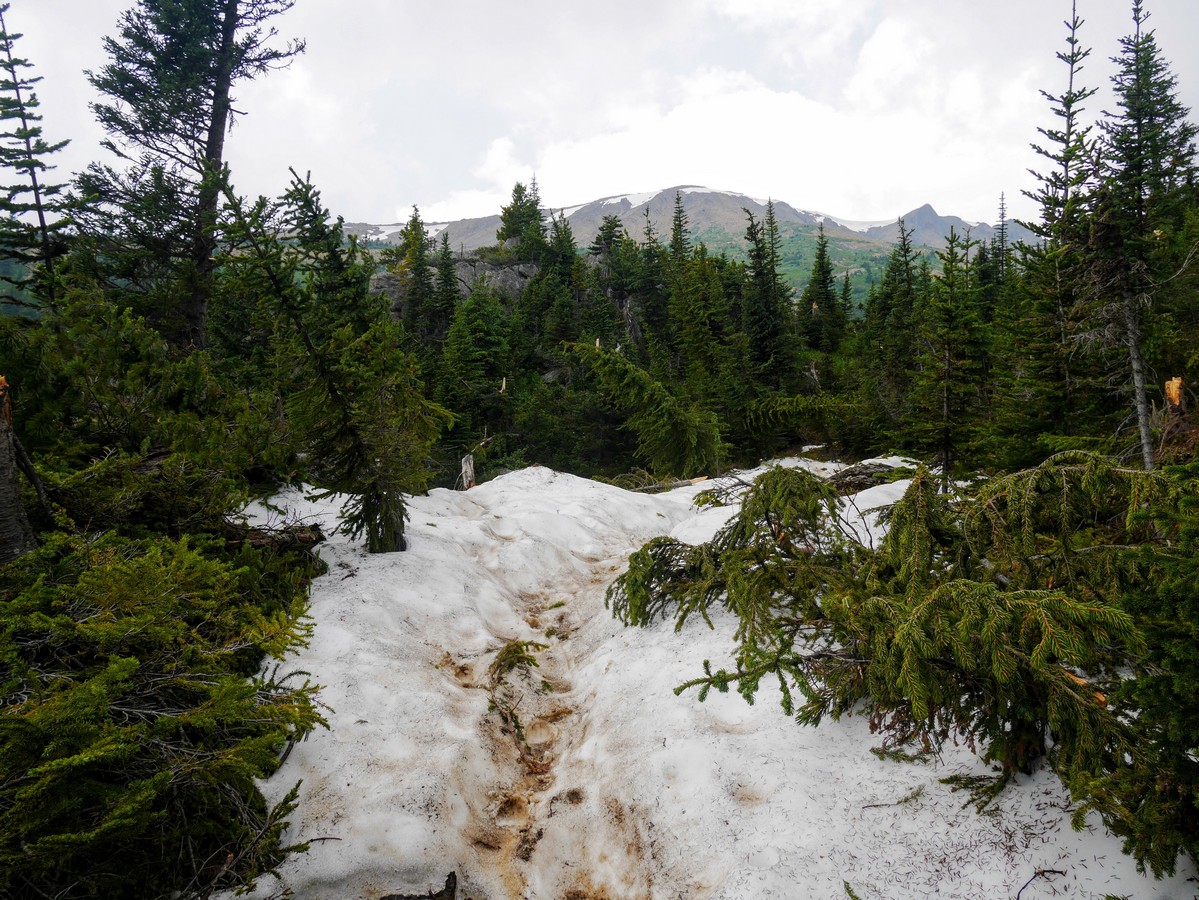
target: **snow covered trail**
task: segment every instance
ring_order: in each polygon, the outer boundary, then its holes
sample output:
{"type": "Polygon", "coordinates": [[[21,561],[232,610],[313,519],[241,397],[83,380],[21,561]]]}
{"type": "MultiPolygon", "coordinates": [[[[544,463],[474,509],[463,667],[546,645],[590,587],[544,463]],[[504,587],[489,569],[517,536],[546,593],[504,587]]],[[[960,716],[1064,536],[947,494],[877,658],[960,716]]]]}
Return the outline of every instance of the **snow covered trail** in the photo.
{"type": "MultiPolygon", "coordinates": [[[[733,622],[717,617],[714,631],[699,620],[677,634],[669,622],[647,629],[623,629],[602,606],[606,587],[644,540],[663,533],[694,541],[708,539],[732,511],[689,508],[698,486],[649,497],[536,467],[501,477],[464,493],[439,490],[412,501],[408,552],[373,556],[337,536],[321,549],[331,569],[313,588],[314,638],[291,664],[321,682],[331,728],[308,737],[264,788],[277,800],[298,778],[304,780],[289,839],[314,841],[308,853],[289,860],[280,873],[297,898],[376,898],[438,889],[452,870],[458,874],[458,897],[479,900],[625,898],[845,898],[845,882],[862,898],[1013,897],[1027,881],[1022,900],[1050,897],[1190,898],[1199,892],[1193,867],[1164,882],[1143,878],[1102,828],[1072,832],[1067,799],[1053,777],[1044,772],[1003,793],[995,813],[979,816],[938,779],[953,773],[985,774],[986,769],[965,748],[950,748],[937,764],[903,764],[877,759],[866,723],[856,717],[806,730],[781,714],[767,686],[751,708],[739,696],[675,697],[673,687],[698,673],[703,659],[727,663],[733,622]],[[492,673],[498,651],[518,640],[538,667],[492,673]]],[[[279,499],[299,515],[335,524],[336,506],[292,495],[279,499]]],[[[263,880],[260,896],[280,887],[263,880]]],[[[829,472],[834,464],[803,463],[829,472]]]]}

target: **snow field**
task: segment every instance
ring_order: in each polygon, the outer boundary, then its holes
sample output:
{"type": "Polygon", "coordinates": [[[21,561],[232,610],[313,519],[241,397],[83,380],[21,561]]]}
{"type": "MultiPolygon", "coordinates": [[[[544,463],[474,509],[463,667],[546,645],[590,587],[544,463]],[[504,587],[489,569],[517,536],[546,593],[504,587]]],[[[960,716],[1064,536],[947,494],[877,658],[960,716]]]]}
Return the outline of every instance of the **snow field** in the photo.
{"type": "MultiPolygon", "coordinates": [[[[953,773],[986,774],[988,769],[965,747],[947,747],[939,760],[914,764],[881,760],[869,751],[877,742],[859,716],[802,729],[778,710],[776,689],[765,682],[753,707],[735,695],[674,696],[673,687],[701,673],[702,660],[728,666],[733,620],[714,615],[715,631],[695,619],[677,634],[671,623],[626,630],[603,608],[604,591],[637,547],[659,533],[694,542],[709,539],[733,510],[690,508],[702,484],[651,497],[535,467],[500,477],[467,492],[436,490],[411,502],[408,552],[372,556],[337,535],[320,549],[331,570],[312,589],[313,641],[290,662],[322,684],[331,729],[311,734],[263,789],[276,800],[299,778],[304,780],[289,839],[314,841],[308,853],[288,860],[280,873],[297,898],[371,898],[439,889],[449,871],[457,872],[460,898],[574,900],[593,898],[845,898],[844,882],[865,899],[1013,897],[1028,880],[1021,898],[1182,898],[1196,895],[1193,867],[1164,882],[1145,878],[1100,826],[1078,834],[1070,829],[1068,799],[1051,773],[1042,772],[1003,792],[991,813],[980,816],[939,779],[953,773]],[[497,683],[487,670],[509,641],[536,642],[537,668],[510,672],[497,683]]],[[[887,485],[861,493],[848,513],[881,533],[870,507],[893,501],[903,486],[887,485]]],[[[332,530],[337,507],[291,494],[276,501],[332,530]]],[[[828,475],[837,464],[790,461],[828,475]]],[[[260,897],[280,888],[264,878],[260,897]]]]}

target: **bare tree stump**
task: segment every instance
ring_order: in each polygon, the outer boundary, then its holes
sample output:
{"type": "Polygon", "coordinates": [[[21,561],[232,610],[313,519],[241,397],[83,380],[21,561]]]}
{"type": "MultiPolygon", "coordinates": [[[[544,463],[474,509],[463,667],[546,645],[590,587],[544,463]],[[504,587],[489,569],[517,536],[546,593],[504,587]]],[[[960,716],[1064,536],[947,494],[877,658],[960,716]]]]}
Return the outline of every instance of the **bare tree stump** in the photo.
{"type": "Polygon", "coordinates": [[[1185,397],[1183,391],[1183,378],[1175,377],[1165,383],[1165,395],[1168,413],[1173,418],[1182,417],[1186,412],[1185,397]]]}

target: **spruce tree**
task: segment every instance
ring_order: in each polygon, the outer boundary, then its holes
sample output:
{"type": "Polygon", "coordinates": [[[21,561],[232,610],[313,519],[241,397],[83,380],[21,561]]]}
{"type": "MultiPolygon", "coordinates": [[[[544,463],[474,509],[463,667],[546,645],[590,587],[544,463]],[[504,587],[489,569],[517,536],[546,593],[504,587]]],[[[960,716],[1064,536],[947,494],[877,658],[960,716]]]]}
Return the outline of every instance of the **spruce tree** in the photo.
{"type": "Polygon", "coordinates": [[[1101,383],[1102,370],[1096,359],[1080,352],[1088,288],[1084,260],[1090,238],[1090,196],[1093,189],[1095,143],[1089,126],[1083,124],[1084,104],[1096,91],[1082,85],[1081,74],[1090,52],[1079,40],[1083,21],[1074,10],[1066,25],[1066,48],[1055,55],[1065,67],[1064,88],[1057,94],[1041,91],[1056,122],[1037,129],[1044,142],[1032,145],[1045,164],[1044,171],[1033,171],[1038,186],[1024,194],[1038,204],[1039,218],[1024,224],[1039,237],[1035,243],[1021,245],[1018,252],[1020,274],[995,320],[996,354],[995,425],[997,461],[1026,466],[1050,450],[1094,444],[1095,439],[1085,434],[1106,428],[1105,393],[1101,383]]]}
{"type": "Polygon", "coordinates": [[[509,204],[501,208],[501,224],[496,236],[498,242],[503,246],[510,246],[519,260],[538,262],[547,240],[538,187],[535,178],[528,188],[521,181],[514,184],[509,204]]]}
{"type": "Polygon", "coordinates": [[[275,349],[283,403],[293,428],[303,441],[309,478],[321,487],[321,496],[349,495],[342,509],[342,528],[354,538],[364,535],[370,553],[404,550],[405,492],[423,491],[428,477],[427,464],[433,442],[452,418],[444,409],[425,399],[416,360],[404,350],[400,328],[391,318],[383,300],[369,293],[369,277],[374,265],[352,239],[346,243],[340,220],[331,223],[314,187],[294,174],[292,186],[282,199],[277,218],[270,217],[265,199],[248,209],[240,201],[231,201],[233,249],[226,263],[243,295],[257,297],[276,315],[275,349]],[[281,234],[293,235],[293,243],[284,244],[281,234]]]}
{"type": "Polygon", "coordinates": [[[736,690],[752,702],[763,683],[778,683],[784,710],[805,726],[847,714],[865,714],[886,748],[933,752],[946,741],[960,739],[998,765],[999,777],[973,794],[984,807],[1013,774],[1047,764],[1071,791],[1078,828],[1096,811],[1143,868],[1172,873],[1179,855],[1199,852],[1196,745],[1197,693],[1195,536],[1199,534],[1194,466],[1153,474],[1084,452],[1057,453],[1037,467],[989,480],[963,496],[941,496],[930,473],[920,470],[889,515],[887,533],[878,543],[852,524],[833,486],[802,470],[770,469],[743,494],[740,508],[713,540],[697,547],[658,537],[631,557],[628,569],[607,592],[613,614],[629,625],[672,618],[678,627],[720,605],[737,619],[732,668],[705,670],[677,689],[736,690]]]}
{"type": "Polygon", "coordinates": [[[974,265],[979,286],[980,311],[984,322],[989,324],[1004,301],[1004,296],[1008,290],[1011,271],[1011,249],[1007,236],[1008,227],[1005,195],[1001,194],[1000,198],[997,223],[991,241],[977,241],[974,265]]]}
{"type": "MultiPolygon", "coordinates": [[[[15,43],[22,35],[8,32],[4,17],[11,4],[0,5],[0,120],[5,129],[0,136],[0,167],[10,171],[13,180],[3,186],[4,197],[0,200],[0,259],[6,264],[0,278],[25,294],[33,284],[34,276],[31,271],[38,263],[44,267],[45,277],[39,284],[44,300],[52,306],[56,300],[55,259],[63,253],[63,235],[67,222],[63,215],[65,207],[62,184],[45,183],[43,174],[51,168],[47,157],[63,148],[68,142],[47,143],[43,136],[38,97],[33,88],[42,78],[28,75],[32,63],[13,54],[15,43]]],[[[27,302],[26,298],[10,297],[9,301],[27,302]]]]}
{"type": "Polygon", "coordinates": [[[108,136],[105,146],[127,166],[123,171],[95,162],[79,176],[77,188],[88,205],[79,218],[83,231],[91,238],[111,280],[168,307],[155,312],[182,346],[206,346],[208,309],[213,293],[220,199],[226,183],[225,142],[233,117],[232,92],[235,85],[282,66],[305,48],[302,40],[275,46],[269,20],[291,8],[295,0],[140,0],[121,16],[117,35],[103,41],[110,62],[87,77],[102,99],[90,105],[108,136]]]}
{"type": "Polygon", "coordinates": [[[1112,81],[1118,110],[1106,114],[1102,124],[1102,183],[1097,196],[1090,257],[1090,289],[1095,319],[1092,335],[1098,344],[1118,340],[1126,353],[1125,379],[1132,395],[1142,465],[1152,470],[1155,456],[1149,393],[1150,372],[1144,349],[1152,340],[1150,311],[1159,292],[1158,284],[1177,271],[1159,251],[1163,237],[1182,229],[1187,211],[1195,202],[1195,126],[1188,121],[1189,111],[1178,101],[1176,80],[1160,53],[1153,31],[1145,27],[1148,16],[1139,0],[1133,0],[1134,33],[1121,39],[1121,53],[1113,60],[1119,68],[1112,81]]]}
{"type": "Polygon", "coordinates": [[[636,243],[628,234],[617,215],[605,215],[588,252],[595,260],[596,265],[593,273],[594,297],[589,306],[584,332],[595,338],[600,338],[611,344],[621,340],[638,349],[645,345],[633,303],[638,265],[638,252],[636,243]]]}
{"type": "Polygon", "coordinates": [[[769,390],[779,390],[787,382],[794,368],[789,320],[791,293],[779,273],[779,261],[777,223],[770,202],[766,219],[761,222],[746,208],[747,226],[746,237],[749,260],[742,309],[744,330],[749,339],[751,358],[756,369],[758,380],[769,390]]]}
{"type": "Polygon", "coordinates": [[[732,350],[729,346],[728,319],[728,303],[723,290],[717,261],[708,256],[702,243],[686,258],[673,279],[670,298],[670,311],[673,332],[677,335],[678,369],[687,396],[722,412],[722,418],[726,421],[733,417],[737,405],[733,399],[738,384],[744,381],[746,373],[734,371],[732,350]]]}
{"type": "Polygon", "coordinates": [[[435,307],[435,290],[434,271],[430,263],[430,242],[418,208],[414,205],[410,216],[400,234],[397,248],[385,252],[384,258],[393,263],[392,268],[401,281],[404,297],[400,318],[410,339],[410,347],[420,355],[426,350],[439,322],[435,307]]]}
{"type": "Polygon", "coordinates": [[[717,417],[701,403],[684,399],[617,351],[575,343],[568,349],[597,376],[606,399],[627,416],[626,427],[636,435],[638,455],[655,475],[666,477],[688,477],[720,471],[724,449],[717,417]]]}
{"type": "Polygon", "coordinates": [[[644,343],[639,349],[644,360],[649,360],[656,348],[668,348],[674,345],[668,310],[669,296],[668,273],[668,251],[664,249],[647,209],[634,282],[634,314],[644,343]]]}
{"type": "Polygon", "coordinates": [[[0,656],[6,674],[0,692],[5,708],[4,738],[0,742],[0,894],[9,897],[57,897],[70,900],[105,897],[204,897],[248,888],[302,846],[284,840],[288,814],[296,807],[298,785],[272,808],[261,794],[258,782],[275,772],[288,746],[322,723],[310,682],[279,671],[278,661],[310,634],[304,619],[306,587],[316,567],[307,554],[251,550],[208,535],[172,540],[144,531],[137,540],[101,528],[89,534],[53,534],[43,548],[0,570],[0,656]]]}
{"type": "Polygon", "coordinates": [[[944,487],[978,443],[983,412],[987,341],[979,308],[977,283],[968,254],[971,244],[951,228],[944,251],[938,251],[942,271],[933,281],[932,289],[921,297],[915,309],[919,350],[910,395],[910,409],[902,430],[908,446],[934,457],[941,468],[944,487]]]}
{"type": "Polygon", "coordinates": [[[461,288],[458,278],[454,254],[450,248],[448,235],[444,230],[441,234],[435,264],[435,285],[433,302],[434,336],[442,339],[447,332],[461,298],[461,288]]]}
{"type": "Polygon", "coordinates": [[[546,282],[551,298],[542,329],[542,339],[554,344],[578,340],[581,323],[582,299],[585,288],[585,275],[583,263],[579,256],[572,229],[564,214],[552,215],[549,236],[541,276],[546,282]]]}
{"type": "Polygon", "coordinates": [[[494,437],[501,428],[506,397],[501,393],[506,377],[511,375],[508,338],[509,326],[508,316],[494,291],[482,281],[475,285],[470,294],[457,308],[443,348],[436,399],[457,417],[450,439],[458,441],[460,451],[467,452],[486,436],[494,437]]]}
{"type": "Polygon", "coordinates": [[[869,400],[890,427],[895,427],[906,415],[911,378],[915,365],[915,308],[922,289],[921,260],[911,241],[912,230],[900,219],[898,223],[898,240],[891,253],[881,282],[871,294],[863,318],[860,344],[866,360],[871,361],[866,378],[869,384],[869,400]]]}
{"type": "Polygon", "coordinates": [[[801,296],[798,313],[801,329],[809,346],[824,353],[835,353],[839,347],[847,324],[844,310],[838,296],[830,258],[828,252],[828,241],[821,221],[818,230],[815,257],[808,281],[801,296]]]}
{"type": "Polygon", "coordinates": [[[676,191],[672,216],[671,238],[669,248],[672,270],[677,272],[691,252],[691,238],[689,228],[689,221],[683,201],[682,191],[676,191]]]}

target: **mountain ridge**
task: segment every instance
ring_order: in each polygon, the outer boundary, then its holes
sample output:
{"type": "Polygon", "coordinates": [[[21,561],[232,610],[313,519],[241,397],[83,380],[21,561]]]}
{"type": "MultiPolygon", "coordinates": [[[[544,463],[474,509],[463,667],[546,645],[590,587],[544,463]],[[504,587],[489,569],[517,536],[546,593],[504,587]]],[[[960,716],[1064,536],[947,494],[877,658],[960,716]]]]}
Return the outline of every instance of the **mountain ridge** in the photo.
{"type": "MultiPolygon", "coordinates": [[[[746,228],[746,209],[758,219],[765,217],[768,201],[735,191],[719,190],[696,185],[678,185],[650,192],[616,194],[572,206],[546,208],[546,214],[565,216],[580,247],[586,247],[594,238],[605,215],[616,215],[634,238],[642,238],[647,219],[659,236],[670,232],[676,193],[681,193],[692,236],[704,241],[705,233],[740,238],[746,228]]],[[[851,235],[884,244],[897,242],[900,218],[911,232],[914,245],[940,249],[950,228],[984,242],[992,240],[997,227],[985,222],[973,223],[952,215],[940,215],[928,202],[889,221],[860,221],[796,207],[782,200],[773,201],[777,224],[809,229],[823,224],[830,238],[838,233],[847,238],[851,235]]],[[[496,215],[424,224],[431,237],[446,232],[455,250],[470,251],[495,244],[501,216],[496,215]]],[[[347,232],[383,244],[395,244],[404,223],[377,225],[356,222],[344,224],[347,232]]],[[[1033,234],[1012,220],[1007,223],[1009,241],[1032,241],[1033,234]]]]}

